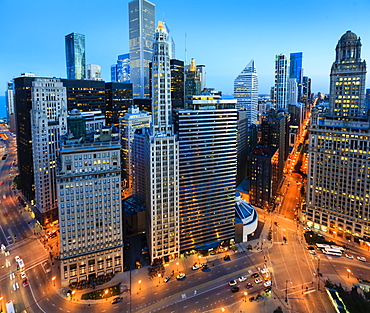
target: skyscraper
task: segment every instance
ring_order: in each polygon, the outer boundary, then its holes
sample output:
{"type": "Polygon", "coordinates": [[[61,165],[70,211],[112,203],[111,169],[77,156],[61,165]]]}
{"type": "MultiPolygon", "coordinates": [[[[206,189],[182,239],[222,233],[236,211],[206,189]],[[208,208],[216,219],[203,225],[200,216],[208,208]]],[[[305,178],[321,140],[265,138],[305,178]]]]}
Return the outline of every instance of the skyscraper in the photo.
{"type": "Polygon", "coordinates": [[[182,108],[184,107],[185,97],[185,79],[184,66],[184,62],[179,60],[173,59],[170,60],[171,76],[171,94],[172,108],[182,108]]]}
{"type": "Polygon", "coordinates": [[[7,89],[5,94],[6,102],[7,117],[9,125],[10,125],[10,131],[15,132],[15,116],[14,97],[14,82],[12,81],[7,83],[7,89]]]}
{"type": "Polygon", "coordinates": [[[152,50],[155,27],[155,5],[147,0],[135,0],[128,3],[129,11],[129,32],[130,54],[130,80],[133,85],[133,94],[134,98],[149,98],[149,64],[152,60],[152,50]]]}
{"type": "MultiPolygon", "coordinates": [[[[302,89],[303,70],[302,65],[302,52],[298,52],[294,53],[290,53],[290,79],[295,78],[295,79],[297,86],[296,102],[301,101],[302,89]]],[[[291,103],[289,104],[293,104],[295,103],[291,103]]]]}
{"type": "Polygon", "coordinates": [[[218,245],[221,241],[234,238],[235,234],[234,220],[235,216],[235,198],[237,155],[237,124],[238,120],[235,99],[223,99],[218,95],[203,95],[189,96],[186,101],[186,109],[175,110],[175,125],[179,140],[180,150],[179,162],[180,166],[180,245],[181,251],[187,251],[193,249],[205,249],[205,245],[218,245]]]}
{"type": "Polygon", "coordinates": [[[185,75],[185,95],[200,95],[201,93],[201,87],[200,74],[196,66],[195,60],[193,57],[189,66],[186,66],[185,75]]]}
{"type": "Polygon", "coordinates": [[[370,241],[370,182],[369,178],[370,170],[368,159],[370,152],[370,124],[368,116],[364,114],[364,95],[366,68],[366,62],[362,61],[360,53],[361,46],[360,37],[348,30],[340,39],[336,47],[336,58],[332,66],[330,77],[330,106],[328,111],[320,113],[314,106],[312,114],[309,141],[309,163],[307,185],[307,197],[306,221],[309,226],[335,235],[348,240],[353,240],[358,243],[362,240],[370,241]]]}
{"type": "Polygon", "coordinates": [[[36,218],[44,225],[52,222],[58,220],[58,199],[56,189],[56,175],[57,159],[60,147],[60,137],[67,132],[67,112],[66,89],[60,79],[56,79],[36,78],[32,83],[31,91],[32,95],[31,125],[32,135],[33,168],[34,170],[36,218]]]}
{"type": "Polygon", "coordinates": [[[87,67],[87,80],[102,80],[101,75],[101,66],[99,65],[92,64],[88,64],[87,67]]]}
{"type": "Polygon", "coordinates": [[[149,248],[152,260],[167,257],[171,258],[179,256],[180,249],[179,220],[179,145],[177,137],[174,133],[174,127],[172,122],[171,99],[171,88],[170,63],[168,41],[168,34],[164,23],[159,22],[158,26],[155,33],[155,38],[153,46],[152,89],[152,122],[149,130],[145,135],[145,149],[147,164],[147,182],[148,182],[146,202],[148,215],[148,238],[149,248]]]}
{"type": "Polygon", "coordinates": [[[258,100],[258,78],[254,60],[251,60],[241,73],[237,77],[234,82],[234,96],[237,101],[237,109],[242,110],[246,110],[247,112],[248,124],[257,124],[258,100]]]}
{"type": "Polygon", "coordinates": [[[76,33],[72,33],[65,36],[66,59],[67,73],[67,79],[85,79],[86,75],[85,68],[85,35],[76,33]]]}
{"type": "Polygon", "coordinates": [[[289,66],[290,62],[285,55],[281,54],[275,56],[275,95],[274,93],[276,106],[279,109],[287,109],[288,101],[288,82],[290,70],[289,72],[289,66]]]}

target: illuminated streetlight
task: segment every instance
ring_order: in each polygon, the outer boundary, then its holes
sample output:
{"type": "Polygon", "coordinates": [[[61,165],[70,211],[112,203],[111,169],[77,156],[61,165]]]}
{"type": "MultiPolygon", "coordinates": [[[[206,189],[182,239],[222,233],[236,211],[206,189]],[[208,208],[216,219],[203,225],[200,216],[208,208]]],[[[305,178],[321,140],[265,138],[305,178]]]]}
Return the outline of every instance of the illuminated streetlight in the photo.
{"type": "Polygon", "coordinates": [[[347,269],[348,279],[349,277],[349,276],[351,272],[351,270],[349,269],[347,269]]]}
{"type": "Polygon", "coordinates": [[[141,286],[142,280],[140,280],[138,281],[139,285],[139,290],[141,290],[141,286]]]}
{"type": "Polygon", "coordinates": [[[179,262],[176,262],[177,269],[177,273],[178,271],[179,262]]]}
{"type": "Polygon", "coordinates": [[[245,295],[244,301],[246,302],[247,301],[246,298],[248,294],[247,292],[244,292],[244,297],[245,295]]]}
{"type": "Polygon", "coordinates": [[[221,311],[224,312],[225,312],[225,308],[221,308],[221,311]]]}
{"type": "Polygon", "coordinates": [[[54,288],[55,286],[55,284],[56,276],[54,276],[53,275],[52,280],[54,284],[54,288]]]}
{"type": "Polygon", "coordinates": [[[76,292],[76,290],[74,290],[72,291],[72,295],[71,299],[73,300],[73,297],[76,292]]]}
{"type": "Polygon", "coordinates": [[[159,282],[160,283],[161,274],[159,272],[158,276],[159,282]]]}

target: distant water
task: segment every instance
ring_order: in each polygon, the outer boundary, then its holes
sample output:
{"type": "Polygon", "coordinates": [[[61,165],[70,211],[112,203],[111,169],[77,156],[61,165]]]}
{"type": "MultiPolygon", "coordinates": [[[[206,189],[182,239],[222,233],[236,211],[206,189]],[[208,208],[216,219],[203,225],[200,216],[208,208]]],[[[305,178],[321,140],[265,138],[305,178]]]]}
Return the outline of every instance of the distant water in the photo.
{"type": "Polygon", "coordinates": [[[5,118],[7,114],[6,113],[6,107],[5,96],[0,96],[0,119],[5,118]]]}

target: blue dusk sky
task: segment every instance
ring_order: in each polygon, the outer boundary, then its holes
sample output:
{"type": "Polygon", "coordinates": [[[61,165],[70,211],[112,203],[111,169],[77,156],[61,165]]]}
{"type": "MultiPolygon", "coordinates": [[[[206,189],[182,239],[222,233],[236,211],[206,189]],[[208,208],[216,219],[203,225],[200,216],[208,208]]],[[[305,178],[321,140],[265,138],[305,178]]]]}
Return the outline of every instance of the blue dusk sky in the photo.
{"type": "MultiPolygon", "coordinates": [[[[347,30],[351,30],[362,38],[362,58],[370,62],[370,31],[369,22],[370,0],[298,1],[236,0],[232,1],[216,0],[211,1],[193,0],[180,1],[172,0],[156,0],[156,21],[165,19],[176,45],[176,59],[185,60],[185,32],[187,39],[187,61],[194,57],[197,64],[205,64],[207,73],[207,86],[222,90],[224,94],[233,94],[233,81],[251,59],[255,59],[259,80],[259,94],[268,93],[274,82],[274,62],[275,54],[286,54],[303,51],[303,62],[304,74],[312,78],[313,92],[327,93],[329,88],[329,77],[330,69],[335,57],[335,47],[339,39],[347,30]]],[[[5,92],[6,82],[24,72],[34,72],[37,76],[52,77],[66,77],[64,36],[72,32],[86,34],[86,64],[99,64],[102,68],[102,78],[110,82],[110,65],[116,63],[117,55],[129,52],[128,29],[128,1],[124,0],[72,0],[55,1],[45,0],[0,0],[0,42],[2,43],[0,53],[0,85],[5,92]]],[[[368,74],[366,86],[370,86],[368,74]]]]}

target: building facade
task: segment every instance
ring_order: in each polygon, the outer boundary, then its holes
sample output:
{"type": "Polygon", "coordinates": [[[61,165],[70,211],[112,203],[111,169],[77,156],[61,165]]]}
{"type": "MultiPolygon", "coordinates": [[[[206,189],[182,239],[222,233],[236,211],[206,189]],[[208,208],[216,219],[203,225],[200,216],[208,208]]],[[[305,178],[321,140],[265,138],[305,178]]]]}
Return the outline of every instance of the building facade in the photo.
{"type": "Polygon", "coordinates": [[[172,59],[170,60],[171,80],[171,94],[172,108],[182,108],[184,107],[185,97],[185,81],[184,62],[180,60],[172,59]]]}
{"type": "Polygon", "coordinates": [[[132,104],[133,95],[132,90],[132,83],[123,83],[111,82],[109,83],[105,83],[105,96],[106,110],[105,112],[107,124],[114,124],[115,126],[119,126],[119,118],[123,116],[128,113],[128,109],[132,104]]]}
{"type": "Polygon", "coordinates": [[[187,251],[193,249],[202,249],[202,246],[234,238],[235,232],[234,222],[235,218],[235,199],[237,155],[237,124],[238,120],[235,99],[222,100],[220,96],[210,95],[188,97],[185,109],[175,110],[175,124],[179,139],[180,149],[180,186],[180,245],[181,251],[187,251]]]}
{"type": "Polygon", "coordinates": [[[309,161],[306,202],[306,214],[301,217],[309,226],[346,239],[362,243],[370,241],[370,224],[369,220],[370,194],[370,169],[368,158],[370,151],[370,124],[369,119],[364,109],[364,95],[366,68],[366,63],[361,58],[360,52],[361,46],[360,37],[348,30],[340,39],[336,47],[336,58],[333,64],[330,76],[330,108],[319,114],[317,109],[312,113],[309,141],[309,161]]]}
{"type": "Polygon", "coordinates": [[[61,147],[57,180],[58,203],[59,209],[60,243],[60,255],[61,285],[65,286],[84,281],[88,281],[93,284],[98,277],[111,276],[116,273],[123,271],[123,241],[121,192],[120,147],[118,134],[112,135],[112,128],[101,129],[94,137],[94,142],[87,142],[76,139],[64,141],[61,147]]]}
{"type": "MultiPolygon", "coordinates": [[[[295,78],[296,83],[297,87],[297,92],[295,102],[299,102],[301,101],[302,91],[303,69],[302,65],[303,53],[301,52],[298,52],[294,53],[290,53],[290,77],[291,79],[295,78]]],[[[294,103],[290,103],[288,104],[292,104],[294,103]]]]}
{"type": "Polygon", "coordinates": [[[185,67],[185,95],[187,96],[196,95],[200,95],[202,90],[201,89],[200,73],[197,69],[195,61],[194,57],[193,59],[192,57],[190,65],[185,67]]]}
{"type": "Polygon", "coordinates": [[[155,5],[147,0],[135,0],[128,3],[129,12],[129,33],[130,55],[130,81],[133,86],[133,94],[134,98],[149,98],[149,64],[152,60],[152,50],[155,27],[155,5]]]}
{"type": "Polygon", "coordinates": [[[53,79],[37,78],[33,81],[31,90],[32,98],[31,122],[32,138],[32,146],[35,192],[35,215],[43,226],[58,220],[58,199],[56,189],[56,175],[57,159],[60,147],[60,139],[67,131],[67,112],[66,89],[60,79],[53,79]]]}
{"type": "Polygon", "coordinates": [[[9,126],[9,130],[14,133],[16,129],[15,120],[15,115],[14,96],[14,82],[12,81],[7,83],[7,87],[5,95],[6,102],[7,118],[9,126]]]}
{"type": "Polygon", "coordinates": [[[290,69],[290,61],[285,55],[281,54],[275,56],[275,76],[274,99],[276,104],[276,108],[281,109],[287,109],[288,101],[288,84],[290,69]]]}
{"type": "Polygon", "coordinates": [[[254,60],[251,60],[241,73],[237,77],[234,82],[234,98],[237,99],[237,109],[247,111],[247,117],[250,124],[257,124],[258,106],[258,78],[254,60]]]}
{"type": "Polygon", "coordinates": [[[87,67],[87,80],[102,80],[101,75],[101,67],[100,65],[92,64],[88,64],[87,67]]]}
{"type": "Polygon", "coordinates": [[[72,33],[65,36],[66,61],[67,73],[67,79],[85,79],[86,75],[85,62],[85,35],[77,33],[72,33]]]}

